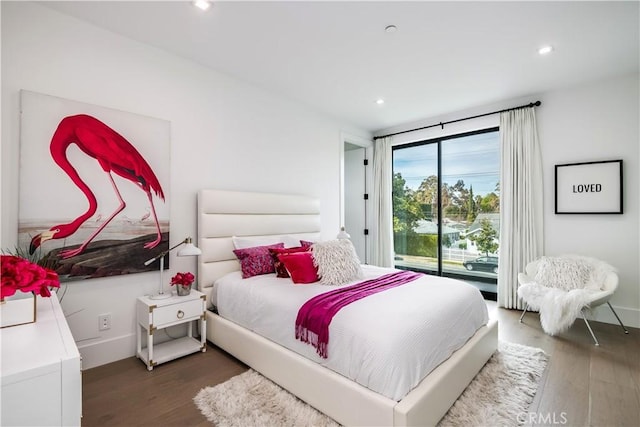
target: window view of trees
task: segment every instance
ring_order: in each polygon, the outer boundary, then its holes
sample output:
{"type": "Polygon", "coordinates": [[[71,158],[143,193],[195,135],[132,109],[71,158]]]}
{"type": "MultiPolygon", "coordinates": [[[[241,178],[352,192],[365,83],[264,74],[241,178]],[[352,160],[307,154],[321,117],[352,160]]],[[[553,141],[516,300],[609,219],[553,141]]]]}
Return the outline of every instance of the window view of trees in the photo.
{"type": "Polygon", "coordinates": [[[483,253],[488,256],[490,252],[491,253],[497,253],[498,247],[497,239],[498,235],[497,231],[493,228],[491,223],[488,219],[483,219],[480,223],[481,227],[479,232],[477,234],[469,236],[469,239],[475,242],[479,252],[483,253]]]}
{"type": "MultiPolygon", "coordinates": [[[[421,219],[437,221],[437,177],[432,175],[424,180],[418,189],[414,191],[406,185],[401,173],[395,173],[393,177],[393,192],[394,230],[415,229],[415,222],[421,219]],[[405,221],[412,221],[411,225],[405,221]]],[[[458,180],[454,186],[443,183],[442,191],[443,207],[443,216],[451,220],[460,221],[471,223],[476,219],[479,213],[499,213],[499,190],[487,194],[474,196],[472,186],[466,190],[464,180],[458,180]]]]}
{"type": "MultiPolygon", "coordinates": [[[[495,190],[484,195],[475,195],[471,184],[467,190],[464,180],[460,179],[453,185],[444,182],[442,186],[442,204],[444,216],[457,221],[464,221],[471,223],[477,218],[478,213],[499,213],[499,186],[496,182],[495,190]]],[[[401,173],[394,173],[393,181],[394,203],[394,211],[409,208],[413,209],[414,215],[420,212],[428,213],[428,216],[422,215],[419,219],[437,220],[437,189],[438,183],[436,175],[431,175],[423,180],[415,191],[408,187],[401,173]]]]}
{"type": "MultiPolygon", "coordinates": [[[[393,223],[396,266],[438,271],[438,228],[441,228],[442,271],[463,274],[471,274],[465,262],[490,255],[495,260],[499,245],[499,212],[500,198],[499,175],[499,150],[498,131],[488,132],[403,147],[394,147],[393,194],[393,223]],[[438,168],[436,144],[441,144],[441,171],[438,168]],[[438,217],[440,211],[443,218],[438,217]]],[[[482,273],[482,268],[474,270],[472,274],[495,279],[494,266],[482,273]]]]}

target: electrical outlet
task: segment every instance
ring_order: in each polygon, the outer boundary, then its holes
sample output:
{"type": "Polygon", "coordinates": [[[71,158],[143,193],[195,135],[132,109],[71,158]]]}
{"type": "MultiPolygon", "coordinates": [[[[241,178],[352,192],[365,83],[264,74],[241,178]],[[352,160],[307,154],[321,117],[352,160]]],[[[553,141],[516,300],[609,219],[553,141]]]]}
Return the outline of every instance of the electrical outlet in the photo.
{"type": "Polygon", "coordinates": [[[100,331],[109,330],[111,327],[111,314],[110,313],[106,314],[99,315],[99,320],[98,318],[99,324],[99,329],[100,331]]]}

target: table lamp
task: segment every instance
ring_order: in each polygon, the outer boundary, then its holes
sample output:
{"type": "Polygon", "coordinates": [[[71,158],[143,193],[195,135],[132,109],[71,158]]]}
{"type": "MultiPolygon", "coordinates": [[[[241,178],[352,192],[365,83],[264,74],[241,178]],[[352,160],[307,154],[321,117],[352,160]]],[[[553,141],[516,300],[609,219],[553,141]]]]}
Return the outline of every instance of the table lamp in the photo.
{"type": "Polygon", "coordinates": [[[153,258],[146,261],[143,265],[147,266],[160,258],[160,281],[158,291],[158,293],[148,297],[151,299],[164,299],[172,296],[171,292],[167,293],[164,292],[163,274],[164,266],[164,256],[174,249],[182,245],[186,245],[177,252],[177,256],[194,256],[201,255],[202,251],[192,243],[192,238],[187,236],[184,240],[153,258]]]}
{"type": "Polygon", "coordinates": [[[337,239],[350,239],[350,235],[345,231],[345,227],[341,227],[341,228],[337,236],[337,239]]]}

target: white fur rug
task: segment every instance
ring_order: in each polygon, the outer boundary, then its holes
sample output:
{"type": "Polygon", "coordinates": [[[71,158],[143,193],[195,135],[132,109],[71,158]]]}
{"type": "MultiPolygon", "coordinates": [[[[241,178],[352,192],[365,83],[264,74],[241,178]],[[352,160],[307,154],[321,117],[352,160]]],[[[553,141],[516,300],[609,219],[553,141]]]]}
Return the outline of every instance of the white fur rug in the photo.
{"type": "MultiPolygon", "coordinates": [[[[540,349],[500,341],[499,350],[495,353],[439,423],[440,426],[512,426],[519,425],[519,419],[526,419],[521,414],[526,412],[535,395],[539,381],[547,363],[548,356],[540,349]]],[[[205,417],[218,427],[277,426],[338,426],[336,422],[326,416],[282,389],[253,370],[250,370],[216,386],[204,388],[194,397],[194,401],[205,417]]]]}

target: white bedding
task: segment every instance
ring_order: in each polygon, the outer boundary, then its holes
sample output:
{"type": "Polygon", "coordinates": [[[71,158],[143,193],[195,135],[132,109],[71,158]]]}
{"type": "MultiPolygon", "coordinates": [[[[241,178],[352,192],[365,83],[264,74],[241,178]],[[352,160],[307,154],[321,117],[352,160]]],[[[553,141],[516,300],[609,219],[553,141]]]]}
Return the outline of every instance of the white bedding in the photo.
{"type": "MultiPolygon", "coordinates": [[[[217,309],[221,316],[327,367],[386,397],[399,401],[430,372],[464,344],[489,319],[486,305],[478,289],[461,281],[428,275],[409,283],[368,297],[346,306],[335,315],[329,327],[328,359],[318,356],[314,347],[295,339],[295,321],[299,308],[311,297],[336,288],[317,284],[296,285],[289,279],[278,278],[272,274],[243,279],[237,270],[219,279],[215,284],[217,309]]],[[[345,286],[382,275],[394,270],[364,265],[364,279],[342,285],[345,286]]]]}

